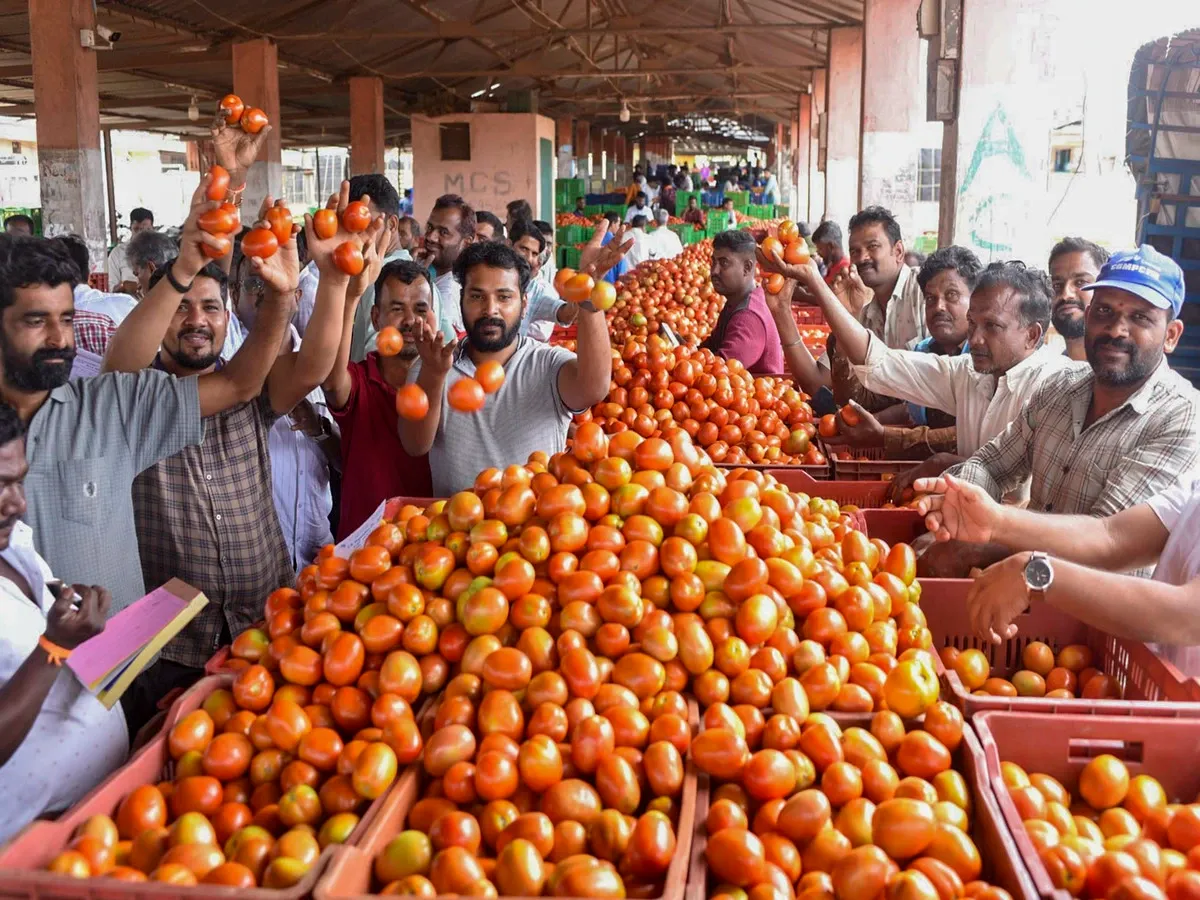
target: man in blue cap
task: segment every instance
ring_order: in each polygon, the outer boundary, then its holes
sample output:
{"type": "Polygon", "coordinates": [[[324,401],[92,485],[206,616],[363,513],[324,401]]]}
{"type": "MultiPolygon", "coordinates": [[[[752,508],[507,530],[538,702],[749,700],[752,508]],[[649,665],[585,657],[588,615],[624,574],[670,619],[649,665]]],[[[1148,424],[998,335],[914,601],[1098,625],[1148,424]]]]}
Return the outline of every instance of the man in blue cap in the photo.
{"type": "MultiPolygon", "coordinates": [[[[1023,480],[1032,476],[1029,510],[1071,516],[1111,517],[1189,479],[1200,457],[1200,393],[1168,366],[1165,355],[1173,351],[1184,329],[1179,317],[1184,297],[1183,273],[1174,261],[1143,244],[1138,250],[1115,253],[1101,269],[1099,279],[1084,289],[1094,291],[1086,316],[1085,347],[1088,365],[1077,364],[1046,379],[1019,416],[1004,431],[948,474],[998,500],[1023,480]]],[[[921,568],[928,576],[959,577],[1009,556],[1014,548],[999,537],[992,543],[953,541],[939,542],[922,555],[921,568]]],[[[1152,573],[1143,558],[1126,564],[1145,577],[1152,573]]]]}

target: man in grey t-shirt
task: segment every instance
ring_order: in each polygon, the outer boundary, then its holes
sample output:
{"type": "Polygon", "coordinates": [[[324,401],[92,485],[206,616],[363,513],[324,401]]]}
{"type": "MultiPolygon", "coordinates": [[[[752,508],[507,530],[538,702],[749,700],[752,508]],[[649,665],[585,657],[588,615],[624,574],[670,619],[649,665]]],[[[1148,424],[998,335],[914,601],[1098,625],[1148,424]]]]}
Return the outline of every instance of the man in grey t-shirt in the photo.
{"type": "Polygon", "coordinates": [[[579,305],[577,356],[563,349],[540,344],[519,336],[531,274],[528,263],[513,249],[496,241],[469,245],[455,263],[454,274],[461,287],[461,312],[467,336],[462,342],[449,342],[422,321],[412,329],[421,359],[410,372],[410,379],[422,387],[430,399],[430,409],[424,420],[400,420],[399,433],[406,452],[413,456],[428,454],[435,496],[444,497],[471,488],[478,473],[488,467],[525,463],[534,450],[555,453],[564,449],[570,417],[605,398],[611,378],[611,352],[605,316],[588,301],[579,305]],[[486,396],[482,410],[463,414],[448,405],[447,392],[459,379],[475,377],[476,367],[489,359],[502,364],[506,380],[496,392],[486,396]]]}

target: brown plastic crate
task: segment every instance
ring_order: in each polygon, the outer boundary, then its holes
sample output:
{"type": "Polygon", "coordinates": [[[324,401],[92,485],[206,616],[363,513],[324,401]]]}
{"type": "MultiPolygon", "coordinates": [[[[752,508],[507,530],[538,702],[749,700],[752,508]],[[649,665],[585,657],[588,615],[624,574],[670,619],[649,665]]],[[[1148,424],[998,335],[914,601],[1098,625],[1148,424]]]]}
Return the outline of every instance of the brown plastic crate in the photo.
{"type": "MultiPolygon", "coordinates": [[[[954,768],[962,772],[972,792],[973,834],[983,862],[983,878],[1009,891],[1015,900],[1037,900],[1038,894],[1009,828],[1005,822],[991,787],[983,749],[973,732],[968,726],[963,732],[963,742],[954,754],[954,768]]],[[[704,854],[707,841],[707,833],[704,825],[708,812],[711,789],[709,776],[701,774],[696,814],[696,833],[692,843],[686,900],[708,900],[707,866],[704,854]]],[[[868,728],[872,714],[842,714],[838,719],[843,728],[855,725],[868,728]]]]}
{"type": "Polygon", "coordinates": [[[1196,680],[1185,677],[1175,666],[1157,656],[1146,644],[1109,635],[1041,602],[1016,619],[1018,635],[1000,645],[979,640],[971,631],[965,599],[972,583],[971,579],[922,579],[922,607],[937,650],[945,646],[982,649],[997,674],[1005,678],[1022,668],[1021,659],[1025,646],[1034,641],[1044,641],[1056,651],[1069,644],[1085,644],[1093,650],[1095,666],[1115,678],[1124,690],[1124,699],[1114,700],[982,696],[969,693],[955,672],[947,668],[944,678],[944,691],[968,718],[986,710],[1105,715],[1200,718],[1200,699],[1196,680]]]}
{"type": "Polygon", "coordinates": [[[862,510],[866,525],[868,537],[879,538],[890,544],[903,543],[911,543],[918,537],[927,532],[923,517],[916,509],[892,508],[882,509],[870,508],[862,510]]]}
{"type": "Polygon", "coordinates": [[[1047,900],[1071,900],[1069,892],[1055,889],[1028,836],[1000,774],[1001,761],[1016,763],[1030,773],[1044,773],[1057,779],[1074,794],[1080,772],[1090,759],[1106,752],[1124,760],[1132,775],[1150,774],[1161,782],[1171,802],[1191,802],[1200,790],[1200,770],[1193,764],[1200,746],[1200,720],[1064,714],[1044,714],[1013,711],[983,711],[972,720],[982,746],[992,798],[1040,898],[1047,900]]]}
{"type": "MultiPolygon", "coordinates": [[[[409,768],[404,777],[384,799],[383,806],[357,842],[339,847],[327,869],[316,885],[314,900],[363,900],[380,895],[372,894],[373,860],[390,840],[403,829],[408,812],[420,797],[426,778],[419,762],[409,768]]],[[[668,868],[663,893],[655,900],[684,900],[691,846],[697,827],[698,776],[688,757],[676,836],[677,842],[676,851],[668,868]]],[[[689,699],[689,716],[694,732],[700,720],[695,699],[689,699]]],[[[432,714],[430,709],[424,718],[432,714]]]]}
{"type": "MultiPolygon", "coordinates": [[[[32,822],[0,850],[0,898],[30,900],[214,900],[236,896],[259,900],[300,900],[311,895],[319,876],[331,859],[335,848],[327,847],[304,878],[289,889],[233,889],[216,885],[178,886],[152,882],[134,883],[105,878],[77,879],[44,871],[45,867],[69,842],[75,830],[91,815],[114,815],[121,800],[135,787],[161,781],[171,761],[167,746],[168,731],[183,715],[198,708],[213,690],[232,685],[232,675],[203,677],[176,702],[167,715],[162,731],[124,765],[57,820],[32,822]]],[[[359,841],[395,786],[383,797],[373,802],[363,814],[348,842],[359,841]]],[[[431,707],[427,703],[422,715],[431,707]]]]}

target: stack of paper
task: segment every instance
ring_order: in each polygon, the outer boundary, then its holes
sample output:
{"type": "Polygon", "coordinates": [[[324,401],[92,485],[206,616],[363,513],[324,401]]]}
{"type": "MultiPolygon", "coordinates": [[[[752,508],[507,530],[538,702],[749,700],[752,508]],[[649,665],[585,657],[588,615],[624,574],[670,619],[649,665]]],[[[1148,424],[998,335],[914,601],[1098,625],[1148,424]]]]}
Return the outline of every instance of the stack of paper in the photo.
{"type": "Polygon", "coordinates": [[[66,663],[84,684],[109,710],[115,705],[132,682],[152,661],[159,651],[189,623],[209,601],[204,594],[179,579],[174,579],[153,591],[109,619],[103,632],[74,648],[66,663]]]}

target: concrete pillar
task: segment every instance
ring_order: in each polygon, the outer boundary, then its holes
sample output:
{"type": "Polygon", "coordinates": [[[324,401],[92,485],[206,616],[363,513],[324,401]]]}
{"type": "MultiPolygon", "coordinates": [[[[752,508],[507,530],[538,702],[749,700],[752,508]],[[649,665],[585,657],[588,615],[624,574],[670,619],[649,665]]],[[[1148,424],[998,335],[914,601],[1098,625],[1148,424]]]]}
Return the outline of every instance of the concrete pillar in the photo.
{"type": "Polygon", "coordinates": [[[609,182],[615,182],[618,159],[617,147],[618,137],[616,132],[604,131],[603,136],[604,168],[604,178],[609,182]]]}
{"type": "Polygon", "coordinates": [[[793,134],[793,160],[794,184],[791,205],[792,216],[798,221],[809,221],[809,206],[811,167],[812,95],[806,93],[799,96],[796,124],[793,134]]]}
{"type": "Polygon", "coordinates": [[[826,153],[825,144],[828,121],[826,99],[827,69],[820,69],[813,72],[813,91],[811,97],[811,116],[813,127],[810,136],[810,151],[808,219],[813,228],[825,218],[826,201],[826,153]]]}
{"type": "Polygon", "coordinates": [[[282,196],[281,128],[278,76],[277,46],[267,39],[256,39],[233,44],[233,89],[248,106],[256,106],[266,113],[272,127],[256,163],[251,168],[243,201],[243,209],[256,213],[264,197],[269,194],[277,198],[282,196]]]}
{"type": "Polygon", "coordinates": [[[574,176],[573,123],[572,119],[568,117],[555,119],[555,143],[557,158],[557,174],[559,178],[570,178],[574,176]]]}
{"type": "Polygon", "coordinates": [[[96,28],[93,0],[30,0],[29,7],[40,186],[44,234],[51,236],[77,232],[87,242],[93,271],[102,271],[107,247],[104,211],[103,165],[100,138],[96,52],[80,45],[80,30],[96,28]]]}
{"type": "Polygon", "coordinates": [[[597,127],[592,127],[590,133],[591,171],[593,178],[605,179],[604,159],[605,141],[604,142],[605,132],[597,127]]]}
{"type": "Polygon", "coordinates": [[[924,78],[921,69],[921,44],[916,25],[921,0],[865,0],[863,33],[861,175],[858,208],[879,204],[890,209],[898,220],[905,238],[910,241],[916,236],[915,207],[917,200],[917,171],[921,145],[921,126],[925,118],[924,78]]]}
{"type": "Polygon", "coordinates": [[[828,88],[828,125],[826,173],[826,215],[845,227],[850,217],[859,210],[859,167],[862,102],[863,28],[857,27],[831,28],[829,41],[828,88]]]}
{"type": "Polygon", "coordinates": [[[573,147],[578,177],[586,177],[591,173],[590,158],[590,130],[589,123],[585,120],[576,120],[574,124],[573,147]]]}
{"type": "Polygon", "coordinates": [[[381,173],[386,172],[385,153],[383,91],[382,79],[374,76],[349,78],[350,126],[350,175],[381,173]]]}

